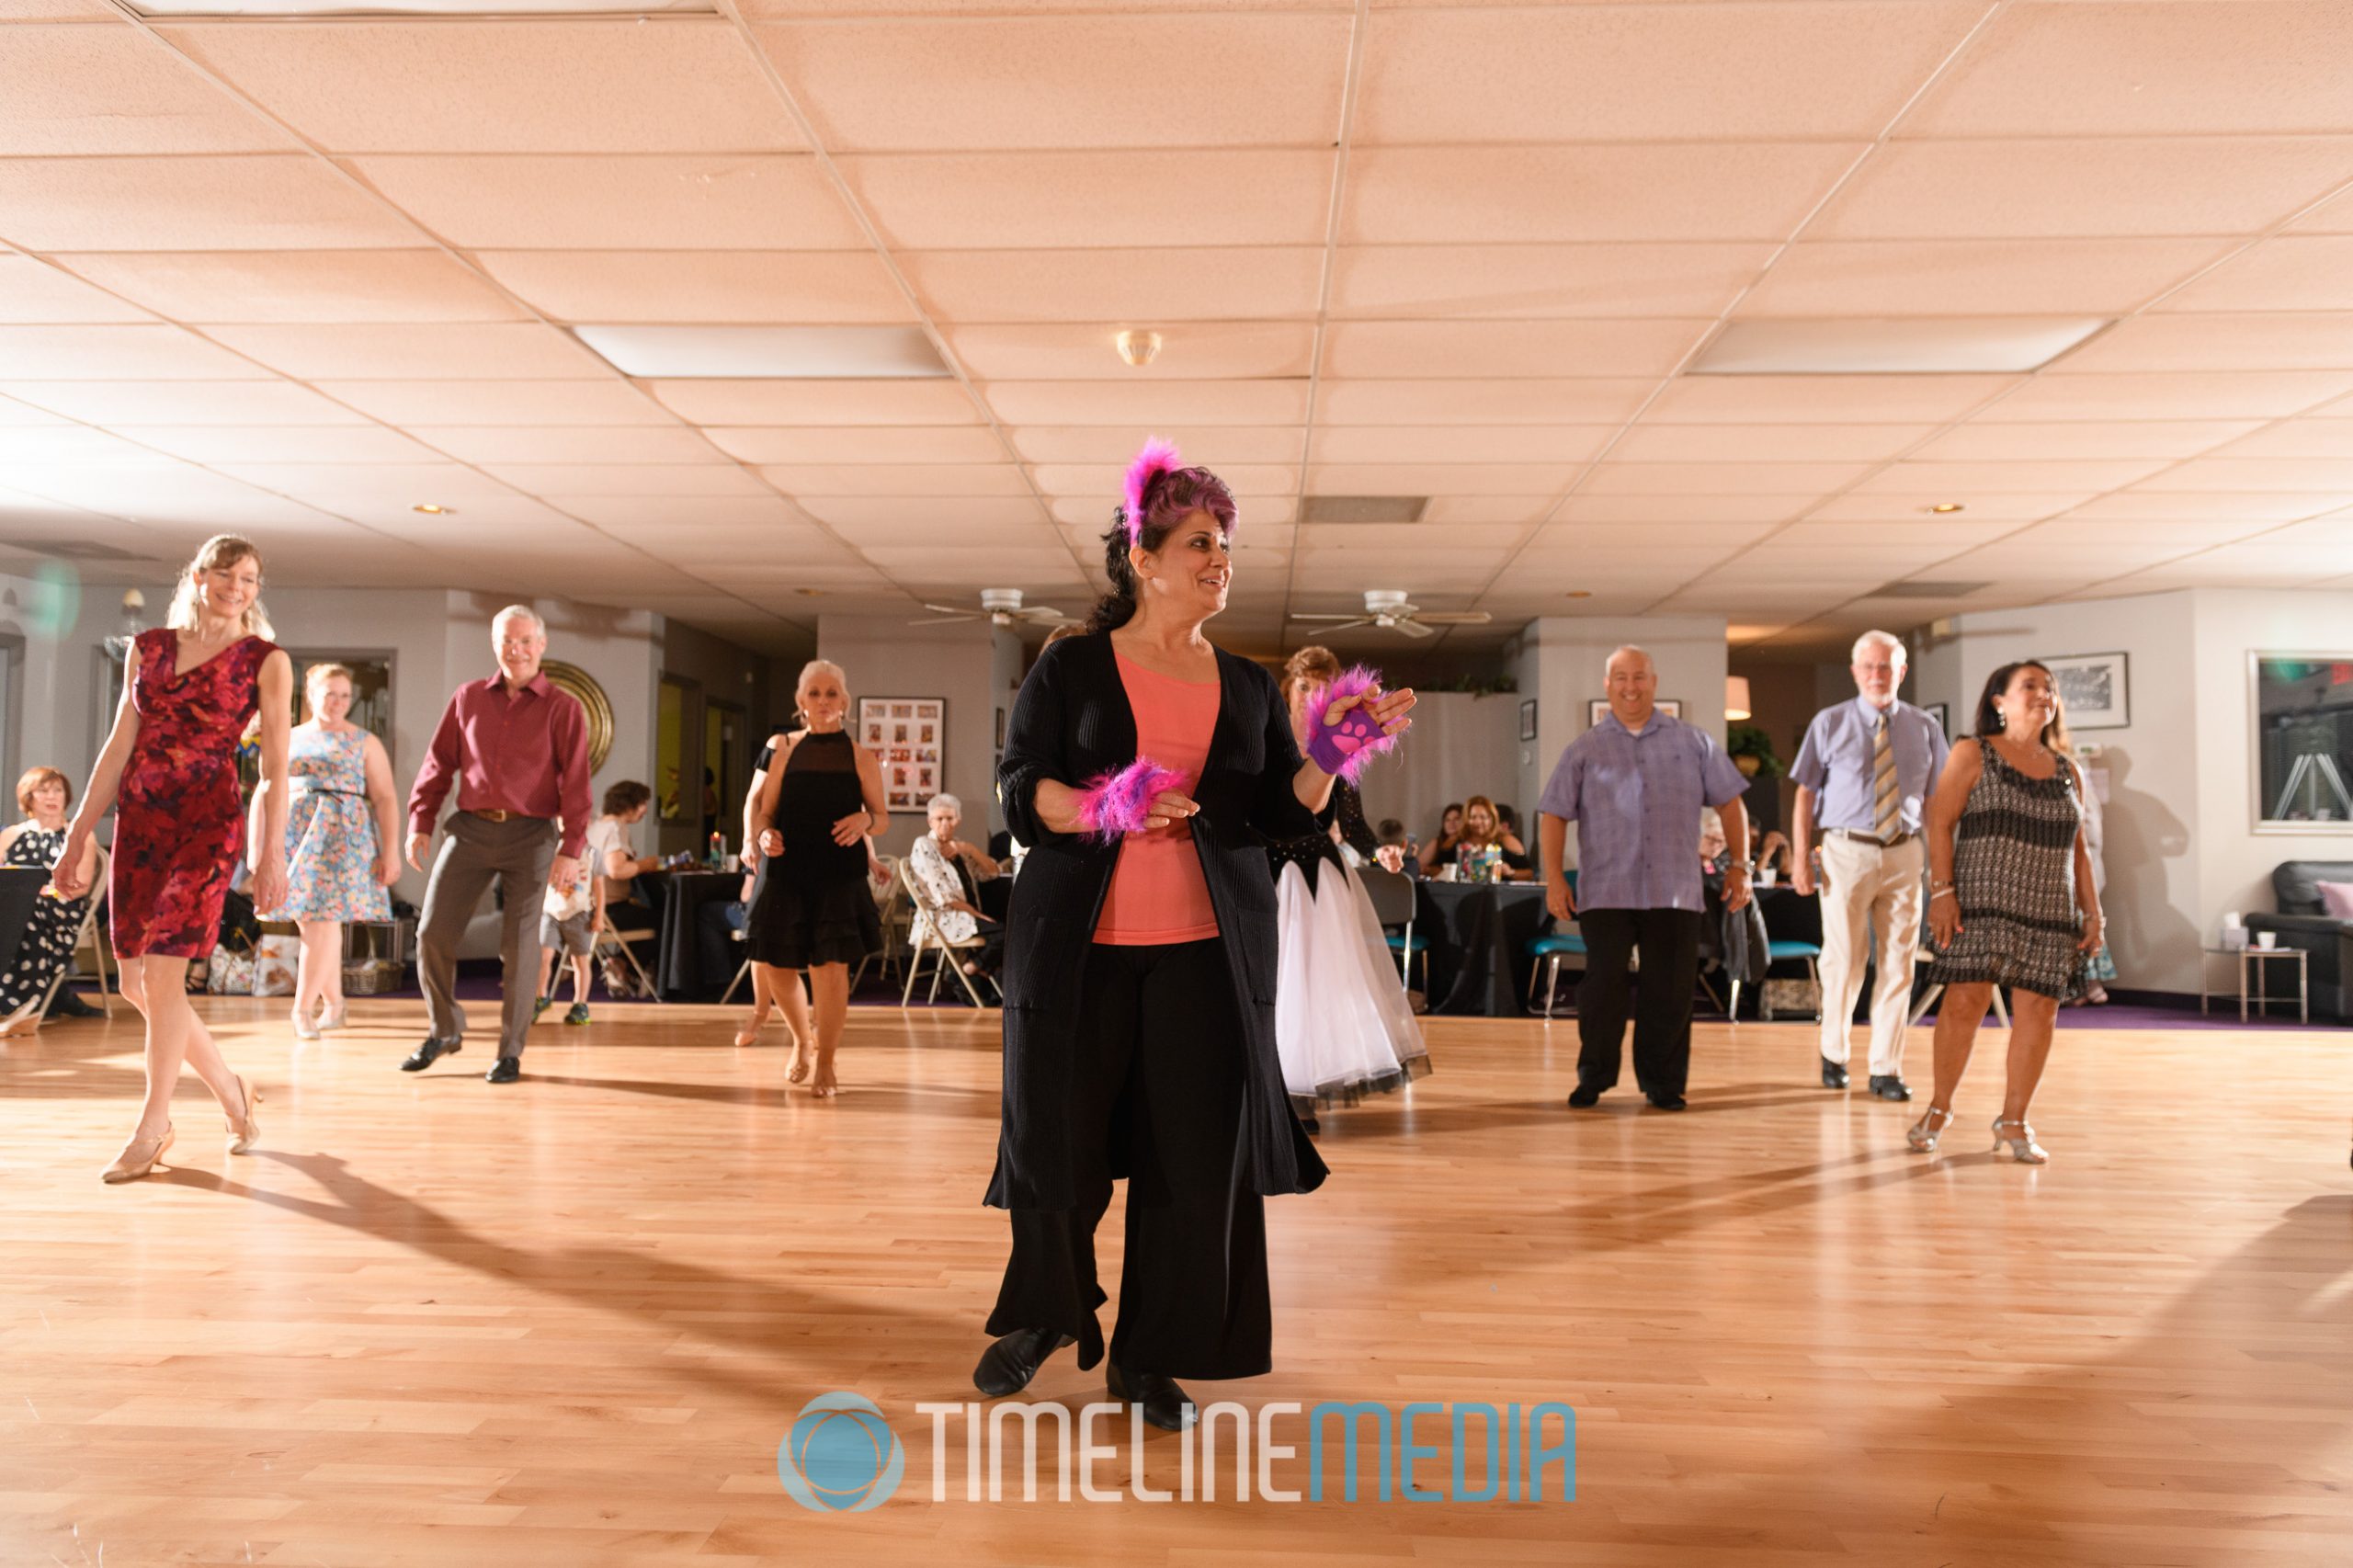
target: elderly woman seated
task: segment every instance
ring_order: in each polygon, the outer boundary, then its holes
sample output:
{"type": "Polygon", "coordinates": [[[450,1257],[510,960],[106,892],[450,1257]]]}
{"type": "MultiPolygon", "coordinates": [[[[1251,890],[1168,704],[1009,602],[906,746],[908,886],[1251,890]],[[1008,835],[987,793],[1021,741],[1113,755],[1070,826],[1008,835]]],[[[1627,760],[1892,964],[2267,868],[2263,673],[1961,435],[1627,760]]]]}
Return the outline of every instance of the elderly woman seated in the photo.
{"type": "MultiPolygon", "coordinates": [[[[946,942],[958,945],[979,935],[983,945],[963,954],[965,972],[995,975],[1002,962],[1005,937],[1002,924],[983,915],[978,906],[978,884],[1001,875],[1000,863],[973,845],[956,837],[961,816],[961,801],[952,794],[933,795],[927,806],[927,831],[913,843],[906,862],[915,881],[924,889],[928,902],[939,908],[939,934],[946,942]]],[[[915,935],[921,936],[928,917],[918,909],[915,935]]]]}
{"type": "MultiPolygon", "coordinates": [[[[0,1036],[37,1030],[57,977],[71,960],[92,895],[64,901],[44,889],[33,903],[12,964],[0,978],[0,1036]]],[[[17,801],[26,819],[0,831],[0,863],[43,872],[51,871],[66,838],[66,814],[74,791],[65,775],[53,767],[35,767],[17,782],[17,801]]],[[[80,869],[80,884],[87,888],[95,875],[98,849],[94,843],[85,846],[80,869]]]]}

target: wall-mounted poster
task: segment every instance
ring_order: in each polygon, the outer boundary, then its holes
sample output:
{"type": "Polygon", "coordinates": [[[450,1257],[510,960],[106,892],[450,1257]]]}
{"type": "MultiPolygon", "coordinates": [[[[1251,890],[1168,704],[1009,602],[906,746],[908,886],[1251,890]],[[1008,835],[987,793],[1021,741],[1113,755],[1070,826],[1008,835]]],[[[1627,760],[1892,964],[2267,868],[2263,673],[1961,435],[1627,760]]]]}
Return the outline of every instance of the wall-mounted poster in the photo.
{"type": "Polygon", "coordinates": [[[1950,739],[1950,732],[1948,703],[1936,702],[1923,705],[1924,710],[1936,723],[1939,732],[1950,739]]]}
{"type": "MultiPolygon", "coordinates": [[[[1610,708],[1608,699],[1589,699],[1588,718],[1588,728],[1597,724],[1609,713],[1610,708]]],[[[1683,703],[1678,699],[1659,699],[1654,701],[1655,710],[1679,721],[1683,715],[1683,703]]]]}
{"type": "Polygon", "coordinates": [[[881,763],[887,809],[894,811],[921,811],[942,788],[944,777],[944,699],[863,698],[859,699],[858,736],[881,763]]]}
{"type": "Polygon", "coordinates": [[[2064,719],[2070,731],[2120,729],[2130,725],[2127,653],[2119,652],[2043,659],[2049,668],[2062,700],[2064,719]]]}

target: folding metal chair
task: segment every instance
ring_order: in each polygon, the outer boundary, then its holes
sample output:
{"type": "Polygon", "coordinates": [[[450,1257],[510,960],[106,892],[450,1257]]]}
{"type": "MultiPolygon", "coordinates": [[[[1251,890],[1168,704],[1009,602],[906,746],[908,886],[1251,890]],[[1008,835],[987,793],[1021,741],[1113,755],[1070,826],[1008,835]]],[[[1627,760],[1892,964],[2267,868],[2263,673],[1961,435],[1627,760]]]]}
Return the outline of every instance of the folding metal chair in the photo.
{"type": "MultiPolygon", "coordinates": [[[[938,916],[943,912],[919,882],[910,860],[901,860],[899,876],[913,903],[915,917],[911,924],[905,983],[902,1001],[903,1007],[909,1006],[913,990],[920,971],[922,956],[927,952],[936,956],[927,1000],[937,1002],[942,970],[952,971],[963,985],[976,1008],[988,1006],[961,964],[954,961],[954,954],[979,950],[984,943],[978,934],[961,942],[950,942],[939,934],[938,916]]],[[[994,990],[997,989],[992,978],[983,975],[994,990]]]]}
{"type": "Polygon", "coordinates": [[[1418,904],[1413,880],[1372,862],[1356,868],[1355,873],[1368,892],[1378,923],[1382,926],[1390,950],[1399,959],[1402,983],[1410,988],[1412,961],[1417,954],[1422,960],[1424,989],[1428,989],[1428,937],[1415,936],[1414,927],[1418,904]]]}

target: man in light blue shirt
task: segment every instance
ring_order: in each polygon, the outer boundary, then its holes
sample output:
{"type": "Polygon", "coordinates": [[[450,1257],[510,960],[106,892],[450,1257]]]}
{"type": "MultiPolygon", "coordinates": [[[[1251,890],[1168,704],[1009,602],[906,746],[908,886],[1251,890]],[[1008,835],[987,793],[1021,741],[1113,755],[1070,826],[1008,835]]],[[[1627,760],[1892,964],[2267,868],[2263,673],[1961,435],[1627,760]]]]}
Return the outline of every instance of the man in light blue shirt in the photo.
{"type": "Polygon", "coordinates": [[[1688,1077],[1690,1017],[1704,900],[1699,849],[1701,807],[1720,807],[1733,869],[1726,878],[1725,908],[1736,912],[1750,900],[1747,816],[1738,801],[1748,783],[1711,734],[1655,710],[1657,673],[1647,653],[1629,645],[1612,652],[1605,670],[1610,712],[1564,750],[1539,801],[1539,849],[1550,911],[1557,920],[1577,919],[1588,953],[1579,993],[1579,1083],[1568,1104],[1586,1108],[1617,1082],[1631,995],[1631,965],[1639,948],[1642,975],[1633,1048],[1636,1080],[1654,1108],[1681,1111],[1688,1077]],[[1573,895],[1563,869],[1567,823],[1579,823],[1578,885],[1573,895]]]}
{"type": "Polygon", "coordinates": [[[1851,670],[1859,696],[1815,715],[1790,773],[1798,788],[1792,824],[1793,884],[1802,896],[1820,891],[1823,932],[1821,1081],[1827,1088],[1846,1089],[1851,1021],[1865,967],[1876,951],[1877,975],[1870,1000],[1870,1092],[1883,1100],[1909,1100],[1901,1068],[1915,960],[1920,931],[1924,810],[1948,756],[1948,739],[1935,718],[1895,697],[1908,662],[1904,642],[1887,632],[1872,630],[1853,644],[1851,670]],[[1819,876],[1811,858],[1817,827],[1821,830],[1819,876]]]}

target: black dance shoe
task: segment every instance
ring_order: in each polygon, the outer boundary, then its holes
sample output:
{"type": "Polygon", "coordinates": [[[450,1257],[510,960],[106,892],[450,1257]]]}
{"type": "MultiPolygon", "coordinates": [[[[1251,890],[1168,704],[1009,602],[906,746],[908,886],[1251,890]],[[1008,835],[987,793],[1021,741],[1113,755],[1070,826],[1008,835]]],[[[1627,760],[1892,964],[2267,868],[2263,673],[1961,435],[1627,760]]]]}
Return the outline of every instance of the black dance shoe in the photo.
{"type": "Polygon", "coordinates": [[[1567,1104],[1571,1108],[1590,1108],[1595,1106],[1604,1090],[1597,1086],[1582,1084],[1568,1096],[1567,1104]]]}
{"type": "Polygon", "coordinates": [[[414,1053],[401,1063],[401,1070],[413,1073],[422,1071],[441,1056],[457,1054],[461,1049],[461,1041],[443,1041],[429,1038],[414,1053]]]}
{"type": "Polygon", "coordinates": [[[1107,1386],[1113,1398],[1138,1405],[1148,1424],[1164,1430],[1180,1431],[1193,1424],[1197,1414],[1188,1395],[1174,1380],[1156,1373],[1123,1370],[1114,1362],[1107,1368],[1107,1386]]]}
{"type": "Polygon", "coordinates": [[[1649,1104],[1654,1108],[1662,1111],[1679,1112],[1687,1109],[1688,1102],[1682,1095],[1670,1093],[1651,1093],[1646,1096],[1649,1104]]]}
{"type": "Polygon", "coordinates": [[[1873,1074],[1869,1081],[1870,1093],[1875,1097],[1892,1101],[1909,1101],[1912,1096],[1907,1085],[1896,1074],[1873,1074]]]}
{"type": "Polygon", "coordinates": [[[511,1084],[519,1080],[519,1057],[501,1055],[495,1060],[493,1066],[485,1074],[485,1081],[492,1084],[511,1084]]]}
{"type": "Polygon", "coordinates": [[[991,1398],[1003,1398],[1024,1390],[1031,1381],[1046,1359],[1058,1349],[1074,1343],[1073,1336],[1057,1335],[1052,1330],[1019,1330],[998,1338],[984,1351],[972,1374],[973,1385],[991,1398]]]}
{"type": "Polygon", "coordinates": [[[1846,1090],[1849,1085],[1848,1073],[1845,1065],[1833,1062],[1825,1056],[1821,1059],[1821,1083],[1824,1087],[1835,1090],[1846,1090]]]}

